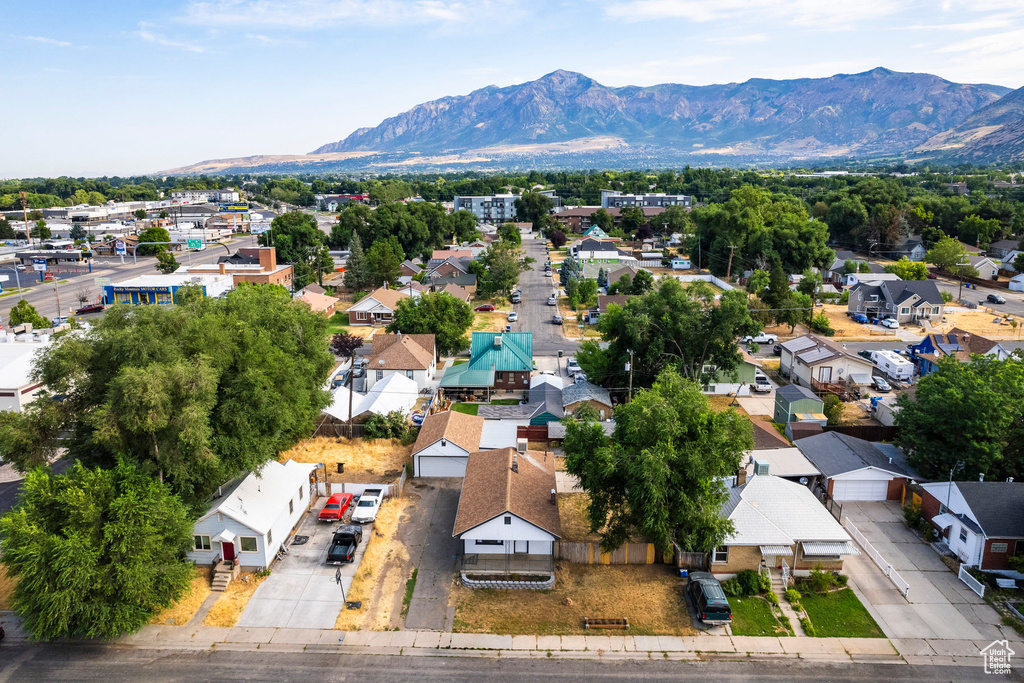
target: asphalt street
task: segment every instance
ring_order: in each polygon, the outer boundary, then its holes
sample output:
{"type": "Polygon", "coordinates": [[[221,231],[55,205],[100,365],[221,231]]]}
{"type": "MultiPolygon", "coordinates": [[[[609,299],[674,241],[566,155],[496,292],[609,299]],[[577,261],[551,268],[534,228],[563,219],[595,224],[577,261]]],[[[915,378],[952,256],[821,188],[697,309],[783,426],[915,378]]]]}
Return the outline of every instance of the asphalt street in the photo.
{"type": "MultiPolygon", "coordinates": [[[[15,646],[0,644],[0,681],[183,681],[351,681],[426,682],[477,681],[651,681],[714,681],[718,683],[807,681],[815,683],[830,681],[990,681],[980,666],[968,667],[912,666],[897,664],[835,664],[792,660],[685,662],[661,660],[592,661],[588,660],[454,656],[438,651],[438,656],[393,656],[218,650],[191,651],[130,649],[99,645],[69,645],[63,644],[15,646]]],[[[1002,680],[1021,680],[1017,671],[1002,680]]]]}
{"type": "Polygon", "coordinates": [[[512,306],[519,316],[518,322],[512,324],[512,331],[533,331],[533,347],[535,357],[556,356],[558,350],[563,350],[566,356],[574,354],[579,345],[576,341],[565,339],[561,327],[551,323],[557,307],[547,306],[547,299],[557,290],[553,278],[544,276],[544,266],[547,260],[545,249],[545,241],[541,239],[524,239],[523,246],[525,255],[534,259],[531,270],[524,272],[520,277],[520,287],[522,291],[522,303],[512,306]]]}

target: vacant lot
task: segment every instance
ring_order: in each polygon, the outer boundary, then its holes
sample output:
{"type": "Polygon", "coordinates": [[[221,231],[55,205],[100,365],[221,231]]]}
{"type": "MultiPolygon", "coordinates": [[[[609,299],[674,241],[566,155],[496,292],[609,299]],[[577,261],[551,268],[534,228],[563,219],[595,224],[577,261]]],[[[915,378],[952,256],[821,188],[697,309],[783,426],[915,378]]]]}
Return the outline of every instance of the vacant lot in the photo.
{"type": "Polygon", "coordinates": [[[383,439],[373,440],[320,437],[306,442],[280,454],[279,458],[282,462],[289,459],[305,463],[324,463],[329,472],[336,472],[335,464],[341,462],[345,464],[346,474],[364,473],[381,477],[399,476],[402,468],[409,459],[414,445],[402,445],[400,441],[383,439]]]}
{"type": "Polygon", "coordinates": [[[954,327],[958,327],[970,333],[980,335],[989,339],[1002,340],[1018,339],[1024,336],[1024,319],[1015,319],[1019,325],[1014,329],[1008,322],[998,323],[994,322],[997,317],[1005,321],[1005,316],[998,313],[993,313],[977,311],[947,311],[943,316],[944,322],[933,326],[933,331],[943,333],[954,327]]]}
{"type": "Polygon", "coordinates": [[[208,568],[202,568],[194,567],[195,574],[185,592],[177,602],[153,616],[149,623],[164,625],[183,625],[189,622],[195,615],[204,601],[211,593],[211,580],[212,570],[208,568]]]}
{"type": "Polygon", "coordinates": [[[583,630],[583,618],[629,618],[629,635],[695,635],[679,580],[668,565],[576,565],[563,563],[556,573],[556,587],[547,591],[473,589],[457,586],[451,591],[456,610],[453,629],[458,632],[479,632],[501,634],[576,635],[596,632],[583,630]]]}
{"type": "Polygon", "coordinates": [[[816,309],[816,313],[823,312],[828,317],[837,337],[850,338],[860,338],[874,340],[883,340],[887,337],[895,339],[895,333],[890,331],[881,332],[880,328],[857,323],[847,316],[847,305],[826,305],[816,309]]]}
{"type": "Polygon", "coordinates": [[[735,398],[725,395],[710,395],[705,398],[707,398],[711,408],[716,411],[724,411],[731,408],[736,410],[740,414],[745,415],[749,414],[740,405],[733,405],[735,398]]]}
{"type": "Polygon", "coordinates": [[[475,317],[472,331],[479,332],[498,332],[503,331],[505,326],[509,324],[507,320],[507,312],[496,311],[487,312],[474,312],[475,317]]]}

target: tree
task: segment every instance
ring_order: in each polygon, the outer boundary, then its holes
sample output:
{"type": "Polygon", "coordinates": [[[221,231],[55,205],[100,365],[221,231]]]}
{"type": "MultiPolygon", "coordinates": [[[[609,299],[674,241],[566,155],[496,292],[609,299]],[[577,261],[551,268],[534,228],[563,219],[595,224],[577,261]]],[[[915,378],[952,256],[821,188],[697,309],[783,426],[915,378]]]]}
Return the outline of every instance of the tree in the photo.
{"type": "Polygon", "coordinates": [[[922,262],[912,262],[904,255],[898,262],[885,266],[886,272],[895,274],[903,280],[922,280],[927,279],[928,271],[927,266],[922,262]]]}
{"type": "Polygon", "coordinates": [[[632,234],[643,225],[647,224],[647,220],[642,209],[634,206],[630,206],[621,208],[620,217],[621,226],[627,234],[632,234]]]}
{"type": "Polygon", "coordinates": [[[0,218],[0,239],[7,240],[15,239],[16,235],[12,225],[10,223],[6,218],[0,218]]]}
{"type": "MultiPolygon", "coordinates": [[[[927,251],[925,261],[937,266],[941,270],[959,275],[962,264],[966,262],[967,252],[963,244],[953,238],[946,236],[935,243],[932,248],[927,251]]],[[[964,271],[963,275],[970,275],[964,271]]]]}
{"type": "Polygon", "coordinates": [[[373,286],[379,286],[385,283],[392,285],[396,285],[401,274],[400,267],[405,258],[405,254],[396,237],[392,235],[387,238],[375,241],[366,252],[366,262],[368,277],[364,283],[373,286]]]}
{"type": "Polygon", "coordinates": [[[607,234],[611,233],[614,223],[614,218],[605,209],[601,208],[594,212],[590,216],[592,224],[602,229],[607,234]]]}
{"type": "Polygon", "coordinates": [[[592,307],[596,305],[598,286],[596,280],[589,278],[584,278],[578,281],[578,286],[576,291],[576,295],[578,300],[578,304],[586,308],[592,307]]]}
{"type": "Polygon", "coordinates": [[[170,236],[168,230],[164,228],[153,226],[138,234],[138,241],[137,254],[142,255],[148,255],[157,254],[161,252],[167,251],[170,240],[170,236]],[[152,243],[164,243],[162,244],[156,244],[142,245],[147,242],[152,243]]]}
{"type": "Polygon", "coordinates": [[[123,460],[110,469],[87,469],[79,462],[64,476],[55,475],[42,468],[27,473],[20,504],[0,520],[0,537],[4,550],[2,561],[9,575],[17,579],[13,594],[13,606],[34,638],[42,640],[76,637],[112,638],[136,631],[150,620],[154,612],[178,599],[188,585],[194,571],[183,555],[191,546],[192,523],[183,504],[164,486],[146,476],[130,463],[123,460]]]}
{"type": "Polygon", "coordinates": [[[608,272],[603,267],[599,267],[597,278],[597,283],[599,287],[607,288],[608,284],[608,272]]]}
{"type": "Polygon", "coordinates": [[[486,296],[492,295],[499,292],[507,295],[517,283],[521,273],[529,269],[529,264],[533,262],[533,258],[523,258],[519,248],[502,239],[491,245],[483,254],[480,261],[471,263],[471,269],[478,277],[478,288],[486,296]]]}
{"type": "Polygon", "coordinates": [[[38,313],[34,306],[24,299],[20,299],[11,309],[9,315],[9,323],[12,327],[27,323],[32,324],[33,328],[43,329],[49,326],[48,322],[38,313]]]}
{"type": "Polygon", "coordinates": [[[500,226],[498,230],[499,240],[517,247],[522,244],[522,238],[518,226],[514,223],[509,222],[500,226]]]}
{"type": "Polygon", "coordinates": [[[754,271],[748,279],[746,288],[748,292],[753,294],[758,295],[768,287],[770,275],[768,271],[759,269],[754,271]]]}
{"type": "Polygon", "coordinates": [[[314,216],[302,212],[294,211],[277,216],[271,223],[271,231],[260,235],[258,239],[261,246],[274,246],[279,263],[292,263],[296,272],[293,278],[293,286],[298,290],[315,280],[320,280],[322,272],[334,270],[333,260],[330,256],[324,233],[319,230],[314,216]]]}
{"type": "Polygon", "coordinates": [[[360,291],[366,286],[370,279],[370,268],[363,250],[361,240],[358,234],[353,234],[349,243],[349,256],[345,266],[344,286],[353,291],[360,291]]]}
{"type": "Polygon", "coordinates": [[[567,238],[564,232],[560,229],[555,229],[550,233],[549,238],[554,248],[559,249],[566,244],[567,238]]]}
{"type": "Polygon", "coordinates": [[[741,357],[736,340],[742,336],[758,332],[761,328],[750,316],[745,293],[737,290],[724,293],[717,303],[713,290],[704,282],[695,282],[685,289],[675,278],[662,278],[649,293],[632,297],[621,307],[613,304],[601,315],[596,326],[607,346],[603,348],[593,341],[584,342],[576,358],[591,381],[611,387],[624,387],[629,380],[625,367],[633,350],[633,386],[649,386],[659,372],[668,365],[685,377],[701,381],[707,380],[717,371],[731,372],[738,367],[741,357]]]}
{"type": "Polygon", "coordinates": [[[1024,273],[1024,253],[1020,253],[1015,257],[1013,264],[1014,270],[1019,273],[1024,273]]]}
{"type": "Polygon", "coordinates": [[[517,219],[526,222],[531,222],[535,230],[542,227],[540,224],[543,218],[547,217],[550,211],[554,206],[554,201],[549,197],[538,192],[531,191],[523,194],[515,200],[514,205],[517,219]]]}
{"type": "Polygon", "coordinates": [[[671,368],[660,373],[650,390],[639,392],[632,402],[616,408],[616,429],[610,443],[600,437],[600,426],[595,422],[566,420],[565,463],[567,471],[579,478],[581,486],[589,495],[588,515],[592,531],[601,533],[602,549],[613,550],[633,538],[642,538],[668,553],[676,542],[685,551],[707,552],[722,544],[733,527],[720,510],[729,497],[723,479],[735,473],[745,451],[753,447],[752,425],[734,410],[714,411],[697,383],[684,379],[671,368]]]}
{"type": "Polygon", "coordinates": [[[563,285],[572,279],[578,279],[582,277],[582,264],[574,257],[570,254],[565,257],[559,269],[560,279],[563,285]]]}
{"type": "Polygon", "coordinates": [[[74,224],[69,231],[69,235],[71,239],[77,241],[86,239],[87,234],[83,227],[78,224],[74,224]]]}
{"type": "Polygon", "coordinates": [[[844,261],[843,274],[854,274],[858,272],[858,262],[852,259],[847,259],[844,261]]]}
{"type": "Polygon", "coordinates": [[[823,411],[827,419],[827,425],[841,425],[843,421],[844,405],[843,401],[837,396],[833,394],[827,394],[824,399],[824,404],[823,411]]]}
{"type": "Polygon", "coordinates": [[[148,214],[145,209],[139,209],[133,212],[134,217],[138,220],[142,220],[146,219],[148,214]]]}
{"type": "Polygon", "coordinates": [[[161,252],[156,255],[157,260],[156,269],[163,274],[167,274],[175,272],[180,266],[173,254],[169,252],[161,252]]]}
{"type": "Polygon", "coordinates": [[[802,273],[802,277],[797,286],[797,291],[809,296],[813,304],[822,285],[823,279],[819,272],[808,269],[802,273]]]}
{"type": "Polygon", "coordinates": [[[639,270],[632,278],[630,289],[630,293],[636,295],[643,294],[651,290],[654,285],[654,277],[648,270],[639,270]]]}
{"type": "Polygon", "coordinates": [[[61,446],[88,465],[113,466],[119,456],[132,460],[147,474],[164,481],[190,505],[202,505],[208,495],[224,482],[255,469],[309,434],[330,396],[323,388],[334,361],[327,344],[327,319],[292,299],[283,288],[245,284],[221,298],[205,298],[186,289],[178,290],[176,306],[113,306],[87,334],[61,337],[39,354],[32,376],[62,401],[35,400],[18,421],[6,424],[0,438],[0,456],[23,471],[44,463],[44,456],[61,446]]]}
{"type": "Polygon", "coordinates": [[[414,297],[404,298],[399,301],[394,320],[385,330],[390,333],[434,334],[438,356],[454,355],[470,347],[470,342],[466,333],[472,325],[474,316],[469,304],[445,292],[437,292],[414,297]]]}
{"type": "Polygon", "coordinates": [[[830,204],[824,217],[824,221],[828,227],[832,238],[846,244],[856,244],[861,242],[863,238],[868,219],[868,214],[867,210],[859,197],[846,195],[836,199],[830,204]]]}
{"type": "Polygon", "coordinates": [[[999,238],[1003,231],[1003,226],[996,218],[984,219],[975,213],[962,219],[957,227],[957,234],[960,240],[969,244],[976,244],[983,249],[987,249],[991,242],[999,238]]]}
{"type": "Polygon", "coordinates": [[[31,230],[31,236],[36,239],[45,240],[51,238],[51,230],[43,219],[39,219],[31,230]]]}
{"type": "Polygon", "coordinates": [[[776,259],[769,274],[768,288],[759,295],[771,308],[783,308],[790,295],[789,284],[789,280],[785,272],[782,267],[780,260],[776,259]]]}
{"type": "Polygon", "coordinates": [[[661,225],[665,226],[670,234],[675,233],[680,233],[685,240],[687,235],[693,232],[694,224],[689,212],[686,207],[678,205],[674,205],[668,207],[657,219],[661,225]]]}
{"type": "Polygon", "coordinates": [[[982,474],[988,480],[1001,480],[1010,476],[1018,478],[1024,475],[1024,358],[1019,351],[1009,359],[1000,361],[987,357],[975,357],[969,364],[948,356],[938,360],[938,369],[919,380],[913,399],[907,394],[899,396],[896,425],[900,428],[895,442],[907,451],[908,462],[926,479],[947,480],[952,469],[954,480],[974,481],[982,474]]]}
{"type": "Polygon", "coordinates": [[[162,219],[166,219],[170,216],[166,210],[161,210],[159,214],[159,218],[162,219]]]}

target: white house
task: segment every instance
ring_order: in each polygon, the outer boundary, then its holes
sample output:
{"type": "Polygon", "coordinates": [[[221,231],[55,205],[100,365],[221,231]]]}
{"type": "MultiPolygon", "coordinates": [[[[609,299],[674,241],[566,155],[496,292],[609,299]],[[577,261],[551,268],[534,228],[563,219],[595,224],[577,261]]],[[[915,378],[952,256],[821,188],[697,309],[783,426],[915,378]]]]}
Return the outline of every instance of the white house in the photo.
{"type": "Polygon", "coordinates": [[[691,262],[689,258],[681,256],[675,256],[671,261],[671,265],[672,269],[681,270],[687,270],[691,268],[691,262]]]}
{"type": "Polygon", "coordinates": [[[990,571],[1005,571],[1010,569],[1009,559],[1024,552],[1024,491],[1024,482],[1011,481],[995,481],[941,482],[923,484],[922,510],[943,537],[951,552],[967,565],[990,571]]]}
{"type": "Polygon", "coordinates": [[[996,279],[999,269],[999,265],[992,260],[985,256],[967,254],[967,261],[978,271],[978,277],[982,279],[996,279]]]}
{"type": "Polygon", "coordinates": [[[870,384],[874,366],[871,362],[855,354],[851,353],[841,346],[817,336],[809,334],[781,343],[780,370],[784,376],[789,376],[795,384],[815,388],[821,385],[837,384],[856,385],[861,386],[870,384]]]}
{"type": "Polygon", "coordinates": [[[851,287],[857,284],[866,282],[873,283],[888,281],[892,282],[902,280],[899,276],[893,273],[886,273],[852,273],[845,275],[845,284],[851,287]]]}
{"type": "Polygon", "coordinates": [[[402,374],[394,373],[375,383],[368,393],[353,392],[347,387],[341,387],[335,390],[331,405],[325,409],[324,413],[339,421],[347,421],[350,415],[349,402],[351,397],[351,416],[354,422],[363,423],[374,414],[383,415],[397,411],[409,416],[419,395],[419,389],[415,381],[402,374]]]}
{"type": "Polygon", "coordinates": [[[427,416],[422,425],[413,450],[414,474],[418,477],[464,477],[469,454],[480,449],[484,418],[449,410],[427,416]]]}
{"type": "Polygon", "coordinates": [[[426,388],[434,376],[436,370],[435,339],[434,334],[377,334],[372,337],[372,351],[367,359],[365,388],[370,389],[378,382],[393,374],[400,374],[414,381],[420,391],[426,388]]]}
{"type": "Polygon", "coordinates": [[[196,564],[211,565],[218,560],[236,560],[243,571],[254,571],[270,566],[279,548],[284,544],[309,506],[312,488],[311,474],[319,465],[294,462],[290,460],[283,464],[275,461],[268,462],[258,471],[224,485],[208,510],[194,525],[193,548],[186,556],[196,564]]]}
{"type": "Polygon", "coordinates": [[[1009,291],[1020,291],[1024,292],[1024,274],[1020,274],[1013,277],[1009,282],[1009,291]]]}
{"type": "Polygon", "coordinates": [[[38,394],[44,387],[43,383],[33,381],[31,377],[32,364],[38,352],[48,345],[48,337],[39,340],[15,341],[15,334],[0,335],[0,411],[21,412],[38,394]]]}
{"type": "Polygon", "coordinates": [[[1017,257],[1023,253],[1024,251],[1013,249],[1006,253],[1002,258],[1001,263],[1002,269],[1007,271],[1016,272],[1016,268],[1014,267],[1014,263],[1017,257]]]}
{"type": "Polygon", "coordinates": [[[467,464],[453,534],[462,541],[463,557],[462,577],[465,584],[472,586],[473,573],[492,577],[496,574],[546,575],[551,586],[554,582],[553,561],[554,544],[561,536],[560,521],[555,491],[556,485],[553,455],[522,449],[505,448],[471,453],[467,464]]]}

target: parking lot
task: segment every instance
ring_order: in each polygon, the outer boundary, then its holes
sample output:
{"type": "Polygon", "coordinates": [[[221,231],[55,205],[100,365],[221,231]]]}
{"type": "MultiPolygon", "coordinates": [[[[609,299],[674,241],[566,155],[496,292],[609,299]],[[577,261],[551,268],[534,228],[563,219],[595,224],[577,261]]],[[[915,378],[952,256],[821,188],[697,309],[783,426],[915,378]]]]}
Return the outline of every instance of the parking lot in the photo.
{"type": "Polygon", "coordinates": [[[309,537],[305,543],[296,545],[294,536],[288,547],[288,554],[272,566],[272,574],[260,584],[242,613],[237,626],[249,627],[307,628],[322,629],[334,628],[339,613],[344,607],[344,598],[360,565],[368,541],[373,532],[373,524],[363,525],[363,538],[359,545],[353,563],[339,566],[325,564],[327,552],[338,523],[319,522],[317,517],[327,498],[321,497],[314,508],[303,519],[295,535],[309,537]]]}

